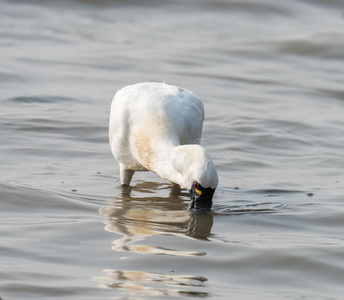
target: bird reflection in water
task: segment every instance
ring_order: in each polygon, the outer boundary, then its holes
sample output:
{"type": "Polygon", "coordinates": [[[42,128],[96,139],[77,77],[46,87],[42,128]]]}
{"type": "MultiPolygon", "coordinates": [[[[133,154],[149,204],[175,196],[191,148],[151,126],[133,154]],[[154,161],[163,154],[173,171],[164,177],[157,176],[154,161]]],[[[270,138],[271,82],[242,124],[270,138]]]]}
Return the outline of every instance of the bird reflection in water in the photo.
{"type": "Polygon", "coordinates": [[[209,212],[194,212],[187,209],[188,203],[179,196],[184,196],[178,189],[173,188],[169,196],[164,198],[160,197],[153,197],[149,194],[155,189],[165,189],[167,185],[144,182],[135,187],[135,191],[132,187],[123,188],[120,197],[108,202],[108,205],[99,209],[100,214],[104,216],[105,230],[119,234],[123,236],[113,242],[114,246],[112,248],[117,251],[129,251],[144,254],[160,254],[184,256],[204,255],[204,252],[190,251],[181,251],[146,245],[136,245],[135,243],[153,235],[171,235],[183,237],[189,237],[201,239],[207,239],[210,235],[213,222],[213,215],[209,212]],[[143,194],[148,193],[148,197],[134,197],[131,195],[134,191],[143,194]]]}
{"type": "MultiPolygon", "coordinates": [[[[207,253],[199,251],[188,251],[144,244],[143,240],[155,235],[170,235],[185,238],[194,238],[206,240],[210,236],[214,218],[210,212],[194,212],[188,210],[188,201],[184,200],[190,196],[176,188],[172,188],[168,197],[160,197],[153,195],[161,190],[166,191],[168,185],[148,182],[142,182],[134,187],[122,188],[121,195],[108,202],[106,206],[99,209],[100,214],[104,217],[105,230],[122,236],[115,240],[114,239],[112,249],[121,252],[130,252],[148,255],[189,256],[201,256],[207,253]]],[[[207,279],[201,276],[179,275],[127,270],[114,270],[104,269],[104,276],[93,277],[98,282],[100,287],[123,289],[136,296],[153,295],[172,295],[202,297],[207,297],[207,293],[182,289],[174,289],[169,286],[202,287],[207,279]]]]}
{"type": "Polygon", "coordinates": [[[200,291],[192,290],[180,289],[180,287],[188,287],[195,288],[204,287],[204,283],[207,279],[200,276],[176,275],[168,275],[136,271],[126,271],[104,270],[105,275],[93,278],[99,283],[99,287],[108,288],[113,288],[128,291],[131,296],[182,296],[186,297],[190,296],[203,298],[209,296],[209,293],[200,291]]]}

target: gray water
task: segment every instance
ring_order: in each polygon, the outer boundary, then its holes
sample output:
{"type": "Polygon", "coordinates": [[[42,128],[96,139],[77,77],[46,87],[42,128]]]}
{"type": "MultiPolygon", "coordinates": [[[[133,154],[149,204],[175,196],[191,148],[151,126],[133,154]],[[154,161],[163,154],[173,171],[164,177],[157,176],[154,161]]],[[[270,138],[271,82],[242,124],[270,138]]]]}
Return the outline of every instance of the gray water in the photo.
{"type": "Polygon", "coordinates": [[[182,298],[235,299],[344,299],[344,178],[343,174],[344,122],[344,1],[232,1],[228,0],[140,1],[44,1],[38,0],[0,1],[0,299],[169,299],[182,298]],[[131,188],[123,190],[119,187],[119,169],[110,152],[107,134],[109,108],[114,93],[123,86],[142,81],[161,81],[186,88],[196,93],[204,102],[206,113],[202,143],[211,153],[218,170],[220,182],[214,198],[213,212],[204,214],[188,212],[188,191],[180,193],[171,190],[170,184],[152,173],[136,173],[131,188]]]}

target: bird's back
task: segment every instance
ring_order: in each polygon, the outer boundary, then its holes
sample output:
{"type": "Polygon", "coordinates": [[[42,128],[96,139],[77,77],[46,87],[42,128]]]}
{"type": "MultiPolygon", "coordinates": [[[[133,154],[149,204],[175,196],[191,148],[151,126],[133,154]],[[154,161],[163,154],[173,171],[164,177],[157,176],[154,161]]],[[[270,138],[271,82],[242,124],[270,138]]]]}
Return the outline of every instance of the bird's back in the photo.
{"type": "Polygon", "coordinates": [[[189,91],[178,87],[168,85],[164,83],[141,83],[125,87],[117,92],[112,102],[110,118],[109,135],[110,145],[113,153],[117,160],[134,170],[147,169],[151,169],[151,157],[155,155],[159,151],[159,147],[168,145],[173,146],[188,144],[193,144],[195,140],[201,137],[204,114],[203,104],[196,95],[189,91]]]}

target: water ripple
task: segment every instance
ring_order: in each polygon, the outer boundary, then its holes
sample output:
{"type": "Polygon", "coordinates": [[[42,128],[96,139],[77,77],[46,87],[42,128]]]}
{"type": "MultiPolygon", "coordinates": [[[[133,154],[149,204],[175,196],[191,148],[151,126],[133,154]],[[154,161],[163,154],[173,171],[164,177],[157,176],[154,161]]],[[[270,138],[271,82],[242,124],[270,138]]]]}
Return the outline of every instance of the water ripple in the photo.
{"type": "Polygon", "coordinates": [[[275,213],[277,213],[286,210],[288,206],[285,204],[277,202],[265,202],[263,203],[254,203],[238,205],[229,206],[215,206],[214,209],[215,215],[233,215],[252,214],[275,213]]]}
{"type": "Polygon", "coordinates": [[[62,103],[60,102],[68,103],[73,102],[71,103],[79,102],[83,102],[83,101],[79,99],[63,97],[59,96],[22,96],[18,97],[14,97],[3,100],[3,102],[16,103],[62,103]]]}

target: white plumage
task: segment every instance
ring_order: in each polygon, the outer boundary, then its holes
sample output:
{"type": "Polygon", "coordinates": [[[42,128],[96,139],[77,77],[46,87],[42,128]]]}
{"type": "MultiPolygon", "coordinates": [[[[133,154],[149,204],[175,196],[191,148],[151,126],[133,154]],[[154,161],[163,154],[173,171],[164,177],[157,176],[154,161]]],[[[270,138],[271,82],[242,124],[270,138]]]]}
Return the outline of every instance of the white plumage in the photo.
{"type": "Polygon", "coordinates": [[[112,102],[109,126],[109,139],[112,152],[114,156],[119,162],[121,183],[128,186],[134,172],[150,170],[156,173],[163,178],[190,190],[194,182],[198,182],[202,187],[214,189],[218,186],[217,172],[210,156],[202,146],[194,144],[196,140],[201,138],[204,115],[203,104],[195,94],[187,90],[162,83],[140,83],[124,87],[116,93],[112,102]]]}

